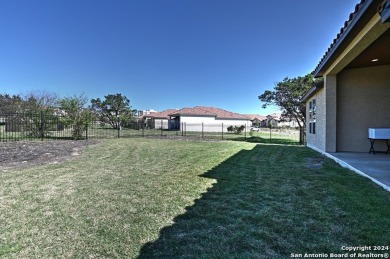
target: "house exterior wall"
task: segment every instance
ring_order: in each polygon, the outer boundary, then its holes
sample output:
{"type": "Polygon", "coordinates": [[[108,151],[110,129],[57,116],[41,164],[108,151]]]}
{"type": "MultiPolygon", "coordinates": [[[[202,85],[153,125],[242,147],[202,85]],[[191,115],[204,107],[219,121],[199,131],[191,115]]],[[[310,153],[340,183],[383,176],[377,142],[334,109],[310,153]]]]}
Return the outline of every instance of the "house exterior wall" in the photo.
{"type": "Polygon", "coordinates": [[[306,107],[306,137],[307,145],[310,147],[321,150],[321,151],[325,151],[326,127],[326,109],[325,90],[321,88],[317,93],[307,100],[306,107]],[[310,118],[310,112],[309,103],[313,101],[313,99],[316,99],[317,108],[316,109],[316,116],[315,120],[316,124],[316,130],[315,134],[310,133],[309,126],[310,118]]]}
{"type": "Polygon", "coordinates": [[[180,121],[181,123],[192,124],[202,124],[202,122],[206,124],[213,123],[215,123],[215,117],[213,116],[180,116],[180,121]]]}
{"type": "Polygon", "coordinates": [[[336,152],[337,130],[336,132],[337,125],[337,78],[335,75],[325,75],[324,78],[325,102],[325,116],[326,120],[325,125],[326,129],[325,130],[325,152],[336,152]]]}
{"type": "Polygon", "coordinates": [[[220,125],[223,123],[224,129],[224,131],[227,131],[227,128],[230,126],[242,126],[242,125],[248,128],[252,125],[251,124],[250,120],[245,120],[235,119],[237,120],[231,119],[232,120],[224,119],[216,119],[215,122],[216,123],[220,125]]]}
{"type": "Polygon", "coordinates": [[[169,128],[168,124],[169,125],[168,119],[153,119],[154,127],[154,129],[167,129],[169,128]]]}
{"type": "Polygon", "coordinates": [[[250,127],[251,123],[249,120],[231,119],[217,119],[211,116],[180,116],[180,123],[185,123],[185,131],[191,131],[202,132],[202,122],[203,124],[203,131],[208,132],[222,132],[222,125],[225,132],[229,126],[239,126],[243,125],[249,127],[250,127]]]}
{"type": "MultiPolygon", "coordinates": [[[[368,128],[390,128],[390,65],[385,66],[379,66],[355,69],[345,70],[339,73],[337,79],[337,151],[368,152],[370,147],[368,136],[368,128]]],[[[375,144],[375,150],[386,150],[384,141],[377,141],[375,144]]]]}

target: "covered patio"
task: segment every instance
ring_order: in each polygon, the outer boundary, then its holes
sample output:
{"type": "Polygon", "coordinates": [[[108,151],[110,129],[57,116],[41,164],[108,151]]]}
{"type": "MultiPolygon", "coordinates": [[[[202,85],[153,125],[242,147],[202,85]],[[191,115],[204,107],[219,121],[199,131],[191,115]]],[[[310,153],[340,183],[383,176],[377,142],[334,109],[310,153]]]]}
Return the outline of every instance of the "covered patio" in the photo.
{"type": "MultiPolygon", "coordinates": [[[[390,50],[390,0],[361,0],[356,6],[354,11],[349,17],[313,72],[314,77],[323,79],[323,83],[314,86],[303,96],[302,101],[306,103],[307,131],[307,146],[324,154],[344,166],[370,179],[390,192],[390,154],[377,153],[376,155],[369,154],[370,146],[373,147],[368,140],[370,129],[380,130],[390,128],[390,50]]],[[[389,135],[384,135],[375,142],[375,151],[385,151],[390,149],[385,141],[390,139],[389,135]]]]}

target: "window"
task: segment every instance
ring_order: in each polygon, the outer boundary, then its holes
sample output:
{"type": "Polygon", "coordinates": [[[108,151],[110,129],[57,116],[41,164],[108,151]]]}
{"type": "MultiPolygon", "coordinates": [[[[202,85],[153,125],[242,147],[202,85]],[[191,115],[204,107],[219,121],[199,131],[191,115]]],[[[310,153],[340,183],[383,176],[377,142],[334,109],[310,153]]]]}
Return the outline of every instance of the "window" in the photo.
{"type": "Polygon", "coordinates": [[[316,99],[313,99],[313,100],[309,102],[309,133],[312,134],[316,134],[316,99]]]}
{"type": "Polygon", "coordinates": [[[316,99],[313,99],[312,104],[313,119],[315,119],[316,113],[316,99]]]}

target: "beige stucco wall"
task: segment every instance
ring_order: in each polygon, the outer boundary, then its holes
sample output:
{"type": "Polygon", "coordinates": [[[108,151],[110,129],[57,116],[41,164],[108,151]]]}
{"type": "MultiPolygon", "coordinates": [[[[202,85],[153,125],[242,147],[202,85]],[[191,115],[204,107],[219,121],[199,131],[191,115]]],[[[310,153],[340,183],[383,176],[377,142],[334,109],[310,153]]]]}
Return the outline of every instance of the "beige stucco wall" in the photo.
{"type": "MultiPolygon", "coordinates": [[[[390,66],[377,66],[373,67],[345,70],[339,73],[337,77],[337,151],[368,152],[370,145],[367,136],[368,128],[390,128],[390,66]]],[[[386,150],[385,145],[383,141],[375,143],[375,150],[386,150]]]]}
{"type": "Polygon", "coordinates": [[[307,100],[306,105],[306,139],[308,147],[313,147],[322,151],[325,151],[326,124],[325,94],[324,89],[320,89],[314,96],[307,100]],[[309,133],[309,121],[310,123],[309,114],[309,103],[314,99],[316,99],[316,133],[314,134],[309,133]]]}
{"type": "Polygon", "coordinates": [[[337,124],[337,98],[338,100],[337,93],[337,77],[332,75],[325,75],[324,78],[324,85],[326,110],[325,113],[326,118],[326,122],[325,151],[328,152],[336,152],[336,146],[337,134],[336,130],[337,124]]]}

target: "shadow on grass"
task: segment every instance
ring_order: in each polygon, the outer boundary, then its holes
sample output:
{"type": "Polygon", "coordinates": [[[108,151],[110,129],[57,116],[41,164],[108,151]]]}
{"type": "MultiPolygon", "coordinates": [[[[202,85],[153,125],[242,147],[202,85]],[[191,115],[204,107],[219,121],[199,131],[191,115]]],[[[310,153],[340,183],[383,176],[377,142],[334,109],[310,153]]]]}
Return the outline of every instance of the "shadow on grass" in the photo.
{"type": "Polygon", "coordinates": [[[216,183],[191,206],[187,207],[185,213],[176,217],[172,226],[161,229],[159,238],[155,241],[147,243],[142,247],[139,258],[281,258],[291,257],[291,253],[342,253],[341,245],[388,243],[390,239],[389,233],[383,235],[385,229],[389,229],[390,222],[385,216],[390,210],[382,211],[390,203],[390,196],[365,179],[350,172],[318,154],[304,147],[286,146],[257,146],[251,150],[243,150],[204,174],[200,176],[215,179],[216,183]],[[322,166],[316,170],[306,165],[309,160],[322,161],[322,166]],[[373,202],[375,206],[365,206],[367,201],[373,202]],[[386,196],[377,199],[378,194],[386,196]],[[360,207],[355,204],[363,203],[360,207]],[[359,217],[354,216],[359,212],[359,217]]]}
{"type": "Polygon", "coordinates": [[[258,136],[251,136],[249,137],[241,137],[229,139],[230,140],[237,141],[241,141],[253,143],[264,143],[269,144],[269,143],[273,144],[288,145],[300,145],[299,141],[291,139],[275,138],[270,138],[272,139],[267,138],[263,138],[258,136]]]}

